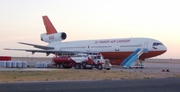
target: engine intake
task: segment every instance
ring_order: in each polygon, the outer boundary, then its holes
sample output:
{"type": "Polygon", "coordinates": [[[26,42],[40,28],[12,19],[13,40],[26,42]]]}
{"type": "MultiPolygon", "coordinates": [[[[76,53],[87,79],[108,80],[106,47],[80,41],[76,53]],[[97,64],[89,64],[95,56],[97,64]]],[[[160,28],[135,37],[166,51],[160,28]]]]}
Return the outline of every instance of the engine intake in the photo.
{"type": "Polygon", "coordinates": [[[65,40],[67,37],[66,33],[64,32],[61,32],[53,34],[48,34],[48,35],[45,33],[41,34],[41,41],[47,42],[50,43],[52,42],[65,40]]]}
{"type": "Polygon", "coordinates": [[[67,36],[66,33],[62,32],[61,37],[62,40],[65,40],[67,36]]]}

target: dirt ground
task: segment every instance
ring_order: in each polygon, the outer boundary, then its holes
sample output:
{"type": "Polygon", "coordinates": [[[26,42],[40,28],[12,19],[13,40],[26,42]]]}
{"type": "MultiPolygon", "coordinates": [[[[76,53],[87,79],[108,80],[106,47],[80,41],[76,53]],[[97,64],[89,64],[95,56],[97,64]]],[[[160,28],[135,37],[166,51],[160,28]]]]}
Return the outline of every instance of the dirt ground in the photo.
{"type": "MultiPolygon", "coordinates": [[[[180,76],[180,60],[176,59],[147,59],[144,63],[146,67],[145,69],[123,69],[118,66],[113,66],[113,67],[110,71],[104,70],[99,70],[95,69],[91,70],[87,70],[67,69],[45,69],[41,69],[33,71],[32,70],[27,68],[25,69],[11,69],[6,71],[6,68],[0,69],[0,82],[7,82],[5,83],[12,82],[21,82],[40,81],[55,81],[74,80],[118,80],[137,79],[144,79],[163,78],[175,78],[173,77],[179,78],[180,76]],[[42,70],[44,71],[39,71],[42,70]]],[[[51,58],[38,58],[34,57],[29,58],[25,57],[13,57],[12,60],[17,61],[27,61],[29,65],[33,67],[33,65],[34,67],[36,62],[51,62],[51,58]]]]}

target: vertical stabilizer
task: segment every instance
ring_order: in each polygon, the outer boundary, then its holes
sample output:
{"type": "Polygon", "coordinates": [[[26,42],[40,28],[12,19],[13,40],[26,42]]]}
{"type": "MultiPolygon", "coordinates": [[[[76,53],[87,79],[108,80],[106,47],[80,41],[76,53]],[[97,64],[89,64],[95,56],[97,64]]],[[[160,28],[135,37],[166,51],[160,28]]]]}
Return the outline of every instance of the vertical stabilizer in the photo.
{"type": "Polygon", "coordinates": [[[49,19],[48,16],[42,16],[43,20],[46,30],[46,34],[52,34],[57,33],[56,29],[55,28],[49,19]]]}

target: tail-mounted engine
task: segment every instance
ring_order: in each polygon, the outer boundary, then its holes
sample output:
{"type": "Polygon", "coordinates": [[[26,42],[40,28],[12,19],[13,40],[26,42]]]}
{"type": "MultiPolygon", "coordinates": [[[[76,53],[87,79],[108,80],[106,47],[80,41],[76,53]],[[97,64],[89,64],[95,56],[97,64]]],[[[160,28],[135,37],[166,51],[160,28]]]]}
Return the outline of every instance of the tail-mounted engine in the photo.
{"type": "Polygon", "coordinates": [[[45,33],[44,33],[40,35],[41,37],[41,41],[47,42],[50,43],[52,42],[65,40],[67,37],[66,33],[64,32],[58,32],[60,33],[48,34],[48,35],[45,33]]]}

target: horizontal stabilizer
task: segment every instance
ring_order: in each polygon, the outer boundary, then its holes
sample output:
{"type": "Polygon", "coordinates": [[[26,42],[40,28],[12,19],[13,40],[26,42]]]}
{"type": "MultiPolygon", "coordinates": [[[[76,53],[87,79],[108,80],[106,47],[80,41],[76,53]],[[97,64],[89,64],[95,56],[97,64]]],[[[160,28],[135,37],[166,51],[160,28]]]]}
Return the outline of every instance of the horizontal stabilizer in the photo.
{"type": "Polygon", "coordinates": [[[35,48],[44,49],[45,50],[54,49],[54,47],[45,46],[33,44],[21,42],[17,42],[20,44],[29,45],[30,46],[34,46],[35,48]]]}

